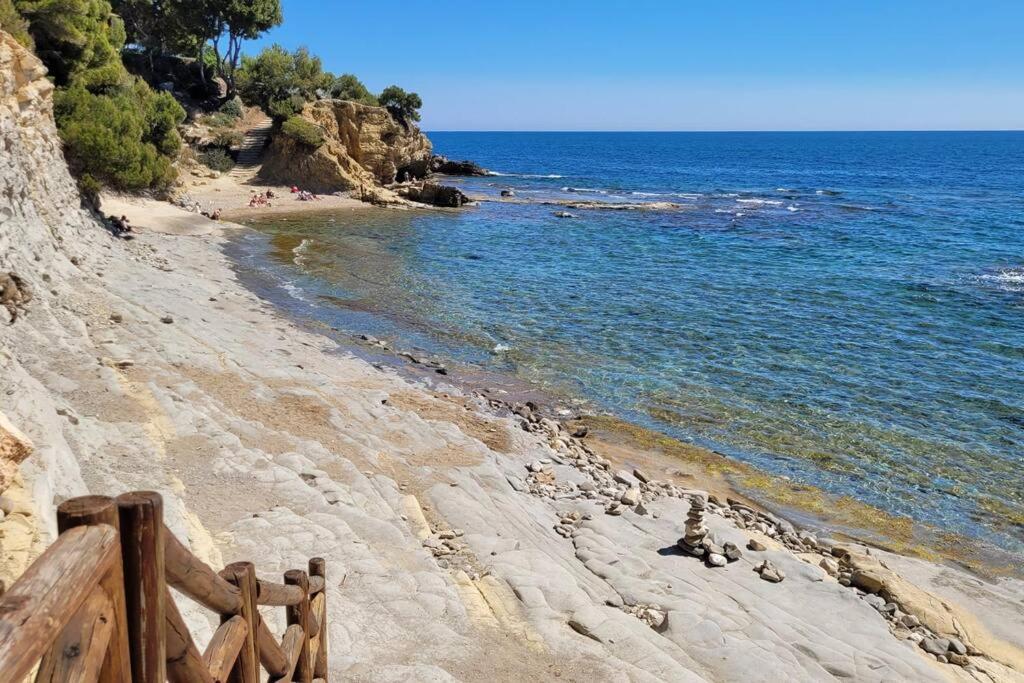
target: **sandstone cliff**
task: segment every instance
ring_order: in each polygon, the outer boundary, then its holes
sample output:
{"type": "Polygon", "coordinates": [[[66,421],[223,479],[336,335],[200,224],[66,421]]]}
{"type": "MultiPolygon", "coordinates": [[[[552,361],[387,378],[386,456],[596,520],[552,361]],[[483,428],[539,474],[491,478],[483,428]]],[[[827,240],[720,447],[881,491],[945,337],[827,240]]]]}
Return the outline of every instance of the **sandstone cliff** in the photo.
{"type": "Polygon", "coordinates": [[[431,142],[415,125],[407,128],[393,119],[386,109],[340,100],[324,100],[307,104],[300,116],[320,127],[324,134],[324,143],[314,150],[283,134],[276,134],[265,156],[261,176],[265,181],[298,186],[319,193],[356,189],[375,190],[380,186],[392,183],[407,173],[421,178],[426,172],[431,155],[431,142]]]}

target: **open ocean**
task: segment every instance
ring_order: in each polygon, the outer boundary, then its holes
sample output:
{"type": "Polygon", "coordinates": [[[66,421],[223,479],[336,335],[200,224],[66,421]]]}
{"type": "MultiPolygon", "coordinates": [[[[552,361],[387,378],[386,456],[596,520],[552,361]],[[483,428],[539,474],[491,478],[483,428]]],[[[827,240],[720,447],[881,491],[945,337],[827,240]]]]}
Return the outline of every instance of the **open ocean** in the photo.
{"type": "Polygon", "coordinates": [[[501,189],[514,189],[516,203],[489,202],[459,211],[379,211],[261,221],[258,232],[239,236],[230,249],[248,283],[292,312],[352,332],[394,338],[398,347],[424,349],[466,365],[508,373],[686,441],[707,445],[751,465],[1024,555],[1024,133],[447,133],[430,133],[437,153],[476,161],[502,175],[454,180],[469,194],[497,198],[501,189]],[[653,211],[574,208],[542,202],[656,203],[653,211]]]}

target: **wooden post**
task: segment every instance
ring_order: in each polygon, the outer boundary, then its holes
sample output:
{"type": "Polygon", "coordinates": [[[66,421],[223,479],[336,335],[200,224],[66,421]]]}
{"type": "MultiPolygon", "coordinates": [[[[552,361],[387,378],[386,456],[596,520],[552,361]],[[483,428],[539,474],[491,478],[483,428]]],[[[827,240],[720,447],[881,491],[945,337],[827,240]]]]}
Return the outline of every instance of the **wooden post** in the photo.
{"type": "Polygon", "coordinates": [[[299,586],[303,592],[303,599],[296,605],[287,607],[286,612],[288,625],[298,624],[302,629],[301,645],[299,657],[292,680],[302,683],[311,683],[313,678],[313,668],[310,659],[309,624],[309,616],[310,604],[308,592],[309,584],[307,573],[301,570],[290,570],[284,573],[284,584],[299,586]]]}
{"type": "MultiPolygon", "coordinates": [[[[248,562],[237,562],[229,565],[223,569],[220,576],[238,588],[241,594],[242,604],[239,614],[246,622],[247,628],[245,640],[229,678],[230,683],[257,683],[259,679],[259,655],[257,645],[257,635],[259,631],[260,616],[257,607],[256,580],[253,564],[248,562]]],[[[221,615],[221,622],[224,623],[230,620],[235,614],[226,613],[221,615]]]]}
{"type": "Polygon", "coordinates": [[[162,498],[158,493],[142,491],[123,494],[116,498],[119,511],[124,575],[132,674],[134,683],[166,683],[166,634],[164,552],[162,508],[162,498]]]}
{"type": "Polygon", "coordinates": [[[315,615],[319,620],[318,647],[313,667],[313,677],[322,679],[326,682],[328,678],[327,664],[328,656],[328,632],[326,595],[327,589],[324,558],[317,557],[310,559],[308,564],[310,577],[320,577],[323,581],[322,595],[323,605],[323,612],[319,615],[315,615]]]}
{"type": "MultiPolygon", "coordinates": [[[[118,561],[100,584],[111,604],[113,623],[109,643],[97,683],[126,683],[131,680],[130,656],[122,564],[118,561]]],[[[119,518],[118,509],[113,499],[105,496],[82,496],[65,501],[57,507],[58,532],[62,534],[75,527],[106,524],[119,531],[119,518]]]]}

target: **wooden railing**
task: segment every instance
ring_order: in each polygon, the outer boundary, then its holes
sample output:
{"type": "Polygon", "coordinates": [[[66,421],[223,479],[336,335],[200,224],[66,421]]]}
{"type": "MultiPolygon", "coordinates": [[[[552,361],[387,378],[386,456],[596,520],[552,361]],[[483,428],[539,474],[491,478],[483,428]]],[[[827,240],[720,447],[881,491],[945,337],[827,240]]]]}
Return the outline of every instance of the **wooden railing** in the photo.
{"type": "Polygon", "coordinates": [[[153,492],[134,492],[115,497],[87,496],[68,500],[58,507],[59,538],[0,599],[0,683],[19,683],[36,671],[36,682],[250,683],[259,681],[311,683],[328,680],[325,562],[320,558],[309,560],[308,571],[288,570],[281,584],[257,579],[251,562],[232,563],[218,573],[194,556],[163,524],[161,495],[153,492]],[[221,624],[201,654],[179,612],[169,588],[177,590],[219,615],[221,624]],[[284,606],[288,625],[280,642],[261,618],[258,606],[284,606]]]}

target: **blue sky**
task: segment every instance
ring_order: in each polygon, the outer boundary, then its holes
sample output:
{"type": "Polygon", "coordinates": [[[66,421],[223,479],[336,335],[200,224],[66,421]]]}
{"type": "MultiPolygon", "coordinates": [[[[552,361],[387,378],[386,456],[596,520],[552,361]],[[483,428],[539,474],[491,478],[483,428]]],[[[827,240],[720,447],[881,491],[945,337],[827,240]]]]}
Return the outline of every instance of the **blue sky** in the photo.
{"type": "Polygon", "coordinates": [[[424,100],[423,127],[428,130],[813,130],[1024,129],[1024,1],[964,0],[817,1],[567,0],[489,2],[464,0],[317,0],[283,0],[285,23],[248,46],[249,53],[276,41],[290,49],[304,45],[322,57],[328,70],[355,73],[375,92],[392,83],[417,91],[424,100]]]}

